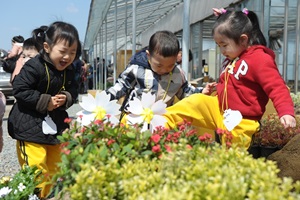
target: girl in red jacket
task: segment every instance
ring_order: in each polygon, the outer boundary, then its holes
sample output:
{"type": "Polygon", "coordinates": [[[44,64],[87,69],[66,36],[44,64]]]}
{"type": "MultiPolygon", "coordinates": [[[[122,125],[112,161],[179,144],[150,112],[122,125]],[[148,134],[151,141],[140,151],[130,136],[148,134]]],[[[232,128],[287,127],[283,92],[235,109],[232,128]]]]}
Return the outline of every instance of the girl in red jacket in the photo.
{"type": "MultiPolygon", "coordinates": [[[[172,127],[185,119],[191,122],[194,126],[206,128],[214,130],[218,128],[225,130],[231,131],[233,138],[232,142],[242,146],[249,147],[251,142],[252,135],[259,130],[260,126],[259,121],[265,111],[265,107],[270,97],[274,105],[284,127],[296,127],[296,122],[294,116],[294,106],[288,89],[278,70],[274,59],[275,55],[272,50],[266,47],[266,41],[260,29],[257,17],[255,13],[246,9],[242,11],[230,11],[214,9],[215,13],[218,17],[212,31],[213,36],[216,43],[220,48],[222,54],[226,57],[217,86],[217,96],[209,96],[201,94],[196,94],[184,99],[173,106],[169,107],[165,116],[167,120],[167,126],[172,127]]],[[[226,138],[222,137],[220,141],[224,142],[226,138]]]]}

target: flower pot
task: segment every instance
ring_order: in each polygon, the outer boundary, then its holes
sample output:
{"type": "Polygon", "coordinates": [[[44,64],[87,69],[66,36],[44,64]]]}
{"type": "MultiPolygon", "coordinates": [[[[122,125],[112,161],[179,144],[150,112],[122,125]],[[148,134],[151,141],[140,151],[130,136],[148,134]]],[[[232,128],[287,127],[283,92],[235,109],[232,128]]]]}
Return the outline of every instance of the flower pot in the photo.
{"type": "Polygon", "coordinates": [[[270,146],[262,146],[260,147],[261,151],[261,157],[267,158],[268,156],[274,153],[280,149],[278,147],[270,146]]]}
{"type": "Polygon", "coordinates": [[[254,157],[252,158],[257,158],[261,157],[261,147],[258,145],[251,145],[248,150],[249,154],[250,154],[254,157]]]}

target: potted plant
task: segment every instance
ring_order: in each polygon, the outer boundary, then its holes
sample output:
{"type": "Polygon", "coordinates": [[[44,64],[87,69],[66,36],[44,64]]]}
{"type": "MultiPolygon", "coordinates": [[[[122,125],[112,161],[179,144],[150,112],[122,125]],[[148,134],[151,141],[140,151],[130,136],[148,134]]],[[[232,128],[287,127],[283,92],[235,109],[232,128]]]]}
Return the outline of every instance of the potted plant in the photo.
{"type": "Polygon", "coordinates": [[[299,92],[295,94],[293,93],[291,93],[291,95],[294,105],[295,109],[295,113],[296,115],[300,115],[300,92],[299,92]]]}
{"type": "Polygon", "coordinates": [[[272,153],[280,149],[290,141],[295,135],[300,134],[300,125],[299,127],[300,120],[300,116],[296,115],[297,126],[294,128],[287,128],[287,129],[282,125],[278,116],[276,113],[272,113],[265,117],[261,120],[261,130],[254,135],[253,140],[253,146],[259,146],[260,148],[261,157],[266,157],[272,153]]]}

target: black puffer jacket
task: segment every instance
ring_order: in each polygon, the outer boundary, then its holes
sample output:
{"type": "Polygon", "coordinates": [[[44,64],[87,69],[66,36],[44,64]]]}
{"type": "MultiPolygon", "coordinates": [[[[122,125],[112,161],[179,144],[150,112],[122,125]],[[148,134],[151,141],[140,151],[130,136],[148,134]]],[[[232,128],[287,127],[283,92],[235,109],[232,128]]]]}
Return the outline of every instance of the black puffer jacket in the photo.
{"type": "Polygon", "coordinates": [[[46,56],[44,60],[40,54],[26,62],[20,72],[15,78],[13,82],[13,91],[16,101],[9,115],[8,122],[8,131],[11,137],[18,140],[43,144],[58,144],[59,140],[55,137],[69,127],[68,124],[64,123],[64,119],[68,117],[66,110],[68,108],[73,104],[78,95],[77,90],[78,86],[74,78],[74,72],[71,66],[67,67],[64,71],[58,71],[50,62],[44,61],[50,59],[46,56]],[[67,96],[67,100],[64,106],[58,108],[48,113],[57,126],[57,135],[47,135],[42,132],[42,123],[47,114],[47,107],[51,97],[61,92],[67,96]]]}

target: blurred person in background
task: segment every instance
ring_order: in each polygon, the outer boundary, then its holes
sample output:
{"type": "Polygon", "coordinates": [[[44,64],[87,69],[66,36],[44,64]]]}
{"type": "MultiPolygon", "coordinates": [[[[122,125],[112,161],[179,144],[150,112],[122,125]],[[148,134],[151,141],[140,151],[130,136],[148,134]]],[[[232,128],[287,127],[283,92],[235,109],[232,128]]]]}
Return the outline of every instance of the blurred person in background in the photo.
{"type": "Polygon", "coordinates": [[[2,152],[3,146],[3,131],[2,124],[5,111],[6,103],[6,98],[4,94],[0,91],[0,153],[2,152]]]}

